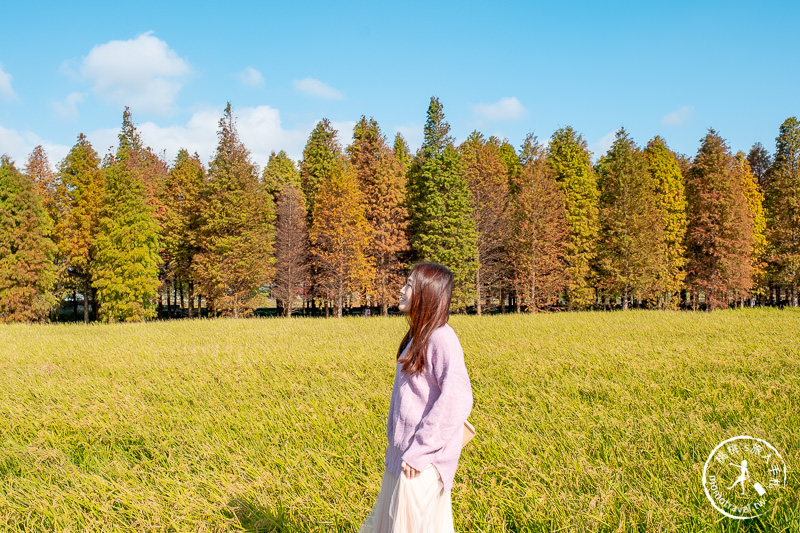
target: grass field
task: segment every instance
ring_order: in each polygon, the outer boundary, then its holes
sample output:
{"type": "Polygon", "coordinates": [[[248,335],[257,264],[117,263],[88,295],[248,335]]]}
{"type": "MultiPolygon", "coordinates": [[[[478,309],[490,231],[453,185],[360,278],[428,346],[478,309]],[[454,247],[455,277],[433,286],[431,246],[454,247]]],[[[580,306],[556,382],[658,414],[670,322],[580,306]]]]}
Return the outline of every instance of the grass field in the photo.
{"type": "MultiPolygon", "coordinates": [[[[394,352],[406,326],[402,317],[341,319],[224,319],[109,325],[1,326],[0,335],[0,530],[355,531],[374,503],[382,477],[386,417],[394,370],[394,352]]],[[[642,311],[451,317],[463,345],[476,401],[471,418],[479,434],[463,453],[452,494],[457,531],[800,531],[800,495],[796,470],[800,458],[800,310],[743,309],[706,313],[642,311]],[[764,438],[780,451],[789,469],[787,487],[766,516],[744,522],[725,518],[710,506],[701,486],[702,467],[711,450],[725,438],[744,434],[764,438]]]]}

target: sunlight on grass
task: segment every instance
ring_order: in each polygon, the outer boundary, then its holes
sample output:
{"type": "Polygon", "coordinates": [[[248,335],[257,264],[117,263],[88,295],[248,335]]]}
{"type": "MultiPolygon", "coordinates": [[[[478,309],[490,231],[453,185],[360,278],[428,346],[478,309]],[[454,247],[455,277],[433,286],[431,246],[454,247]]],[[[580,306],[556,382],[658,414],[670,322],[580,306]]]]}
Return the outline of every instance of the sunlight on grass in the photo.
{"type": "MultiPolygon", "coordinates": [[[[376,500],[383,468],[385,422],[394,371],[394,353],[406,326],[403,318],[201,320],[110,325],[0,326],[0,529],[55,530],[169,530],[354,531],[376,500]]],[[[747,309],[704,313],[631,311],[627,312],[451,317],[464,348],[476,400],[471,419],[479,434],[463,453],[452,494],[458,531],[800,531],[800,506],[795,469],[800,462],[800,311],[747,309]],[[764,438],[780,449],[790,471],[786,492],[769,517],[743,522],[725,519],[707,502],[700,482],[704,460],[719,441],[742,433],[764,438]]]]}

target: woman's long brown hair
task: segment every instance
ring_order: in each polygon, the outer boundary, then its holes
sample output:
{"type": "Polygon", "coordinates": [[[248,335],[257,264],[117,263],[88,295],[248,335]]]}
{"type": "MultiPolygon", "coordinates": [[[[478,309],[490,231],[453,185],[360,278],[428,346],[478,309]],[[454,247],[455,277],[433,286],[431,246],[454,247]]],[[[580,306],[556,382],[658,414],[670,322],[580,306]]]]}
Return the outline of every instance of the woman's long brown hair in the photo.
{"type": "Polygon", "coordinates": [[[403,365],[402,370],[408,374],[414,375],[422,371],[426,362],[426,352],[428,341],[433,331],[447,323],[449,316],[453,284],[453,274],[448,268],[436,263],[423,262],[414,266],[410,275],[412,286],[412,293],[407,316],[409,324],[409,329],[399,346],[397,354],[397,361],[403,365]],[[399,358],[410,341],[411,345],[403,358],[399,358]]]}

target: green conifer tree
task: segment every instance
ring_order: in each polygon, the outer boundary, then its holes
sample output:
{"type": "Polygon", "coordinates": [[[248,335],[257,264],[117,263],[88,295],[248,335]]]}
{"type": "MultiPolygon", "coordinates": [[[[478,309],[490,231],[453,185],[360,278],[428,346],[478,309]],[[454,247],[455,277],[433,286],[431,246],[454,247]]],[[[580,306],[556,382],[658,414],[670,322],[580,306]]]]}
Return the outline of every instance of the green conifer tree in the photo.
{"type": "Polygon", "coordinates": [[[771,281],[779,287],[783,287],[787,292],[787,299],[791,299],[792,306],[798,306],[800,282],[800,123],[796,117],[791,117],[782,122],[776,141],[776,150],[774,162],[770,170],[765,197],[765,204],[767,216],[768,268],[771,281]]]}
{"type": "Polygon", "coordinates": [[[228,103],[219,124],[217,151],[209,169],[209,179],[202,195],[200,242],[202,251],[196,258],[196,268],[203,293],[213,301],[214,309],[237,318],[252,312],[255,297],[259,289],[266,286],[272,278],[274,261],[273,251],[274,235],[274,204],[259,182],[255,167],[250,159],[250,154],[238,137],[230,103],[228,103]]]}
{"type": "MultiPolygon", "coordinates": [[[[106,183],[101,220],[93,244],[96,251],[96,262],[92,273],[93,283],[99,303],[100,318],[106,322],[123,321],[140,321],[155,317],[155,301],[159,285],[159,228],[146,199],[146,188],[140,176],[123,158],[106,169],[106,183]]],[[[120,149],[122,154],[131,148],[120,149]]]]}
{"type": "Polygon", "coordinates": [[[684,180],[675,155],[666,145],[663,139],[657,136],[650,142],[645,150],[649,172],[655,182],[657,196],[656,209],[660,216],[654,223],[660,227],[660,239],[649,244],[650,248],[660,256],[655,287],[656,292],[660,294],[659,307],[673,309],[677,307],[680,299],[680,293],[686,274],[685,240],[687,223],[686,216],[686,202],[684,180]]]}
{"type": "Polygon", "coordinates": [[[300,164],[300,173],[301,187],[306,201],[307,215],[309,219],[309,227],[313,227],[313,213],[316,200],[316,195],[321,182],[330,175],[341,156],[341,148],[337,139],[337,132],[333,128],[327,118],[323,118],[312,131],[303,152],[303,158],[300,164]]]}
{"type": "Polygon", "coordinates": [[[593,267],[595,261],[598,230],[598,193],[595,174],[592,169],[589,152],[583,138],[569,126],[558,130],[552,135],[548,154],[548,163],[564,194],[569,232],[565,258],[567,263],[568,288],[566,292],[566,300],[570,308],[589,308],[596,300],[593,267]]]}
{"type": "Polygon", "coordinates": [[[262,183],[265,190],[272,198],[276,204],[278,197],[286,184],[292,184],[301,189],[300,175],[295,163],[289,158],[285,151],[282,150],[277,153],[272,152],[267,163],[262,172],[262,183]]]}
{"type": "Polygon", "coordinates": [[[477,267],[477,235],[472,217],[473,206],[460,155],[454,147],[452,139],[449,135],[449,125],[445,120],[442,106],[437,98],[431,97],[424,133],[424,142],[408,173],[408,195],[410,222],[410,243],[417,260],[435,261],[451,269],[454,275],[453,310],[463,310],[475,297],[474,278],[477,267]]]}
{"type": "Polygon", "coordinates": [[[658,209],[658,197],[655,183],[649,172],[646,157],[623,128],[617,132],[615,140],[609,151],[597,165],[599,200],[600,237],[597,250],[600,281],[599,286],[615,300],[618,295],[622,300],[622,310],[627,310],[631,298],[654,301],[658,291],[656,283],[663,255],[653,244],[663,242],[663,218],[658,209]]]}
{"type": "Polygon", "coordinates": [[[55,280],[56,269],[53,262],[55,246],[50,239],[52,224],[35,189],[34,183],[29,177],[18,171],[6,155],[0,157],[0,322],[26,321],[44,321],[57,302],[57,298],[51,293],[55,280]]]}
{"type": "Polygon", "coordinates": [[[403,136],[398,132],[395,136],[393,146],[393,150],[395,157],[399,160],[406,172],[411,165],[412,155],[408,146],[403,136]]]}
{"type": "Polygon", "coordinates": [[[505,139],[500,146],[500,154],[502,159],[506,166],[508,177],[509,187],[513,187],[517,177],[521,171],[521,161],[513,146],[505,139]]]}
{"type": "MultiPolygon", "coordinates": [[[[150,148],[144,145],[138,130],[134,125],[129,107],[126,106],[123,114],[122,127],[118,137],[118,147],[115,156],[107,158],[103,166],[111,166],[119,161],[125,163],[129,169],[144,186],[144,196],[147,204],[151,209],[155,220],[159,228],[159,233],[163,235],[166,214],[165,195],[164,189],[169,168],[167,163],[150,148]]],[[[167,300],[169,304],[170,287],[176,288],[175,270],[172,268],[173,264],[166,252],[162,248],[159,272],[160,287],[159,294],[159,316],[162,311],[162,300],[163,288],[166,288],[167,300]]]]}

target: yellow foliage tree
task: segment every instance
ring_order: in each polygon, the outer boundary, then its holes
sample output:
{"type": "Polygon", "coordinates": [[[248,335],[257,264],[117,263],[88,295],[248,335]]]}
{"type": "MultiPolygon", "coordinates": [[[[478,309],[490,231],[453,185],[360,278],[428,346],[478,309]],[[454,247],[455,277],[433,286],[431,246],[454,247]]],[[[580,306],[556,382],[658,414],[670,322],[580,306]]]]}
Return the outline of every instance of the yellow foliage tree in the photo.
{"type": "Polygon", "coordinates": [[[370,228],[365,216],[365,210],[355,171],[352,166],[337,158],[328,176],[321,182],[317,193],[313,211],[313,225],[309,234],[312,245],[312,253],[319,275],[318,282],[328,299],[333,301],[336,307],[336,316],[341,318],[345,299],[350,294],[371,290],[369,286],[374,275],[374,266],[366,251],[371,241],[370,228]]]}

